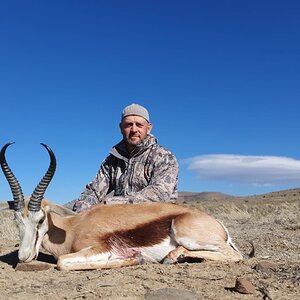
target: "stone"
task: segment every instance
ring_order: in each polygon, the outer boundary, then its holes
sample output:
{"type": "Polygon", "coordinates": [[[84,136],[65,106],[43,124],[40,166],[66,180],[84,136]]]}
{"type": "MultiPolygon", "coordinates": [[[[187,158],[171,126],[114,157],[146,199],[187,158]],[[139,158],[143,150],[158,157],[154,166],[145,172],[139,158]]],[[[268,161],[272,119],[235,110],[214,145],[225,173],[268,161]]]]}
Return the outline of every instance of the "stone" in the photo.
{"type": "Polygon", "coordinates": [[[255,267],[255,270],[262,272],[269,273],[274,272],[278,270],[278,265],[273,262],[269,261],[259,261],[255,267]]]}
{"type": "Polygon", "coordinates": [[[148,300],[195,300],[199,299],[199,297],[196,293],[186,290],[171,288],[162,288],[164,289],[160,289],[153,291],[149,292],[145,295],[145,299],[148,300]]]}
{"type": "Polygon", "coordinates": [[[51,269],[52,267],[50,264],[38,262],[34,261],[35,262],[25,263],[18,263],[15,269],[17,271],[22,271],[26,272],[35,271],[43,271],[51,269]]]}
{"type": "Polygon", "coordinates": [[[244,278],[237,278],[234,290],[242,294],[254,294],[256,291],[256,289],[254,285],[248,280],[244,278]]]}

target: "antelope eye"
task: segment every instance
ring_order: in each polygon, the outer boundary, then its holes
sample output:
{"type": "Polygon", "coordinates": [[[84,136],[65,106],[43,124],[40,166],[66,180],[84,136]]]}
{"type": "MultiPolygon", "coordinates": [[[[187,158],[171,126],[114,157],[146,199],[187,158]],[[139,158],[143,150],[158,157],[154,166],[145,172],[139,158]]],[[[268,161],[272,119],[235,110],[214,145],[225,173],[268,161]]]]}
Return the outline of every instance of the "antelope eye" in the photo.
{"type": "Polygon", "coordinates": [[[39,220],[38,225],[42,225],[45,220],[45,217],[43,217],[43,218],[39,220]]]}

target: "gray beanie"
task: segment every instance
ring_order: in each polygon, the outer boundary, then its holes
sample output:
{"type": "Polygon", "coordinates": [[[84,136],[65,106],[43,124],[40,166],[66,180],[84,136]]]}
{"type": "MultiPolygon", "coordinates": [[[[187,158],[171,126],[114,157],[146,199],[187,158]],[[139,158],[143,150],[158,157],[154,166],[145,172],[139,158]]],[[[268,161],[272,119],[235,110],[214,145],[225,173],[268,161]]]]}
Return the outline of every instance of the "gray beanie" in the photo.
{"type": "Polygon", "coordinates": [[[147,109],[140,105],[136,104],[132,104],[126,107],[125,107],[122,113],[122,119],[127,116],[134,115],[142,117],[147,120],[148,124],[150,122],[149,118],[149,114],[147,110],[147,109]]]}

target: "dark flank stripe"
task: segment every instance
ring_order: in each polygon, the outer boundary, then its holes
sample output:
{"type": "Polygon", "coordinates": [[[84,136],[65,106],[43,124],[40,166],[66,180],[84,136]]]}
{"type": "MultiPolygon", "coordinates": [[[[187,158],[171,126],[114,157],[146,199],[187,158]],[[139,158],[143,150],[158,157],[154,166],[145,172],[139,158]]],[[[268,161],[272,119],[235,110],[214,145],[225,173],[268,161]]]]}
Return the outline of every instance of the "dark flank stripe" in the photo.
{"type": "Polygon", "coordinates": [[[108,251],[111,250],[112,245],[117,246],[121,248],[126,247],[146,247],[151,246],[157,244],[161,242],[170,234],[171,224],[173,219],[179,215],[170,215],[168,216],[154,220],[154,221],[139,225],[133,229],[128,230],[124,231],[116,231],[112,234],[107,235],[101,238],[102,243],[104,240],[108,251]]]}

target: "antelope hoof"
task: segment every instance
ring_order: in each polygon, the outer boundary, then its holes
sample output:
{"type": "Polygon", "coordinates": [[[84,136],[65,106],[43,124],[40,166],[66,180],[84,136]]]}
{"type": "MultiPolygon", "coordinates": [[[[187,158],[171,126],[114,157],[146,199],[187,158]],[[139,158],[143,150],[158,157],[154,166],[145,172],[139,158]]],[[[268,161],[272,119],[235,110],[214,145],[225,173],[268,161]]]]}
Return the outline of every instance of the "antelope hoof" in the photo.
{"type": "Polygon", "coordinates": [[[139,257],[137,258],[138,264],[140,264],[141,265],[145,263],[146,261],[143,257],[139,257]]]}
{"type": "Polygon", "coordinates": [[[162,262],[163,264],[168,265],[175,264],[176,262],[176,261],[168,257],[164,258],[164,260],[162,262]]]}

